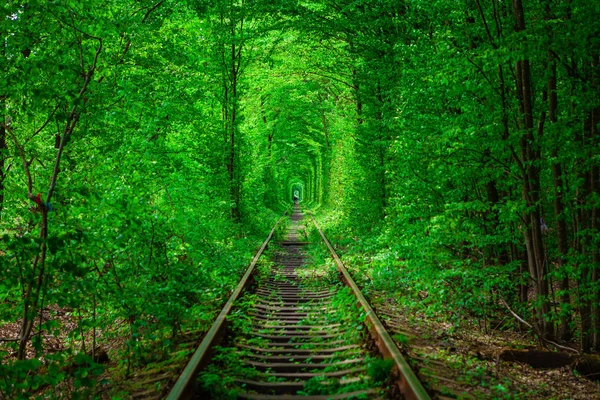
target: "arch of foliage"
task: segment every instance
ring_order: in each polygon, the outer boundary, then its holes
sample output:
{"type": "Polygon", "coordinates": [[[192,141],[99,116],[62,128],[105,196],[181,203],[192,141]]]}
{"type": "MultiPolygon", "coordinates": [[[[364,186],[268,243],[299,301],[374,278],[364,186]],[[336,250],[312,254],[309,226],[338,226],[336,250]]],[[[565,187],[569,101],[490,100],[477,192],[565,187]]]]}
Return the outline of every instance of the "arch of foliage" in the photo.
{"type": "MultiPolygon", "coordinates": [[[[56,1],[3,1],[0,97],[0,323],[16,332],[0,346],[0,394],[17,397],[46,384],[57,384],[67,379],[62,369],[76,353],[83,358],[111,336],[127,337],[122,351],[127,373],[147,360],[149,346],[168,343],[187,324],[208,324],[226,298],[257,244],[289,202],[290,182],[304,182],[303,199],[321,209],[325,225],[340,243],[375,256],[369,267],[375,282],[417,306],[418,292],[429,294],[422,306],[458,321],[466,316],[487,320],[512,308],[531,322],[540,337],[566,341],[576,338],[584,352],[600,349],[600,166],[599,162],[600,84],[600,5],[584,0],[482,1],[285,1],[123,0],[56,1]],[[49,337],[60,338],[61,348],[50,349],[49,337]]],[[[93,386],[92,374],[77,376],[77,386],[93,386]]]]}

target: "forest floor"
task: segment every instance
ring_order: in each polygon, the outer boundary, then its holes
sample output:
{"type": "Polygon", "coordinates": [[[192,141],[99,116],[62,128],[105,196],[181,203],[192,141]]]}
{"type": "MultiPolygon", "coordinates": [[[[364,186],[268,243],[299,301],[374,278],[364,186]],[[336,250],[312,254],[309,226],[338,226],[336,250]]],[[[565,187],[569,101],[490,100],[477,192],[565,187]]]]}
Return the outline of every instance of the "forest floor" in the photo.
{"type": "MultiPolygon", "coordinates": [[[[581,376],[569,366],[552,369],[535,369],[524,363],[502,361],[499,356],[505,349],[542,349],[528,332],[517,332],[513,330],[485,329],[474,321],[467,321],[458,326],[428,316],[421,312],[404,308],[396,301],[398,294],[370,289],[367,293],[369,300],[420,378],[440,399],[456,398],[471,399],[551,399],[600,400],[600,385],[581,376]]],[[[122,322],[115,324],[114,331],[103,333],[104,339],[98,343],[109,355],[104,373],[96,379],[101,383],[96,389],[102,398],[117,398],[121,393],[126,398],[137,391],[142,393],[135,377],[144,375],[144,370],[156,370],[157,363],[161,358],[174,359],[173,353],[156,348],[152,355],[156,360],[145,363],[144,367],[133,368],[133,378],[123,375],[123,365],[119,365],[119,356],[126,348],[122,322]]],[[[41,316],[42,321],[55,320],[63,332],[75,331],[77,320],[73,310],[48,307],[41,316]]],[[[314,265],[306,270],[321,281],[326,281],[328,275],[335,279],[336,273],[331,263],[323,262],[325,255],[316,248],[314,265]]],[[[43,347],[47,353],[63,351],[68,340],[67,336],[42,335],[43,347]]],[[[14,323],[0,326],[0,337],[17,337],[20,324],[14,323]]],[[[218,306],[212,305],[213,313],[203,313],[203,321],[196,321],[195,328],[207,329],[218,310],[218,306]]],[[[50,388],[40,388],[44,393],[53,392],[59,397],[67,392],[72,381],[68,380],[61,385],[50,388]]],[[[179,349],[177,360],[182,363],[193,348],[192,342],[188,347],[179,349]]],[[[13,358],[15,354],[6,347],[6,355],[13,358]]],[[[156,393],[163,393],[164,386],[155,387],[156,393]]],[[[29,347],[28,357],[33,357],[34,351],[29,347]]],[[[89,350],[92,344],[88,342],[85,347],[89,350]]]]}
{"type": "Polygon", "coordinates": [[[455,330],[451,325],[402,308],[389,293],[371,292],[370,299],[377,312],[393,334],[394,339],[408,357],[414,370],[425,384],[442,398],[488,399],[600,399],[600,385],[579,375],[568,366],[554,369],[536,369],[526,364],[499,360],[499,354],[505,349],[540,349],[540,345],[531,339],[527,333],[489,329],[485,332],[474,321],[455,330]]]}
{"type": "MultiPolygon", "coordinates": [[[[42,346],[45,352],[50,353],[55,353],[64,349],[64,344],[67,335],[66,332],[70,332],[75,330],[77,325],[77,319],[73,314],[73,310],[69,308],[62,308],[55,305],[50,305],[40,312],[34,326],[33,332],[41,337],[42,346]],[[55,328],[61,327],[64,335],[52,335],[45,331],[41,335],[38,328],[40,323],[46,323],[52,320],[55,328]]],[[[19,336],[22,323],[22,319],[18,321],[0,324],[0,338],[7,338],[12,342],[16,343],[19,336]]],[[[9,346],[9,341],[0,344],[0,351],[5,352],[5,357],[12,359],[16,359],[16,348],[9,346]]],[[[30,358],[35,357],[35,351],[30,340],[26,349],[26,358],[30,358]]]]}
{"type": "MultiPolygon", "coordinates": [[[[397,301],[403,293],[378,289],[378,285],[371,276],[368,265],[369,256],[352,248],[347,267],[358,282],[369,301],[397,344],[401,348],[412,368],[428,390],[439,399],[547,399],[600,400],[600,384],[587,379],[569,366],[550,369],[534,368],[524,363],[504,361],[500,356],[504,350],[554,350],[543,348],[529,331],[518,332],[511,328],[501,329],[505,324],[480,323],[463,317],[459,326],[445,321],[444,315],[430,316],[416,308],[406,308],[397,301]]],[[[324,279],[327,274],[335,276],[336,272],[332,262],[322,262],[329,257],[323,246],[315,246],[310,249],[314,264],[306,267],[311,273],[324,279]]]]}
{"type": "MultiPolygon", "coordinates": [[[[486,399],[560,399],[589,400],[600,399],[600,385],[580,376],[569,367],[554,369],[536,369],[524,364],[499,360],[499,353],[508,348],[530,349],[539,348],[539,344],[525,334],[511,331],[488,329],[486,333],[475,323],[455,329],[449,324],[438,321],[419,313],[403,309],[389,293],[371,291],[369,298],[378,314],[410,361],[413,368],[425,385],[441,398],[486,399]]],[[[18,323],[1,327],[5,337],[14,337],[18,332],[18,323]]],[[[124,346],[116,336],[110,343],[103,343],[111,354],[124,346]]],[[[62,349],[57,337],[45,343],[48,351],[57,351],[62,349]]],[[[52,310],[64,325],[73,325],[74,321],[63,313],[52,310]]],[[[108,366],[114,373],[115,361],[111,360],[108,366]]],[[[57,390],[66,390],[62,384],[57,390]]],[[[115,393],[115,387],[110,392],[115,393]]]]}

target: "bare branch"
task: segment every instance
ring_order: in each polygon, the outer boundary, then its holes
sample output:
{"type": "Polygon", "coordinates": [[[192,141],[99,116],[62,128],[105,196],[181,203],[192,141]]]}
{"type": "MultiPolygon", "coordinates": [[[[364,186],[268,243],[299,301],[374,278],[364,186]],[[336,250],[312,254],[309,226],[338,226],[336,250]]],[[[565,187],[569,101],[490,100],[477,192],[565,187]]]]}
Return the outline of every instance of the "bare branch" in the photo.
{"type": "Polygon", "coordinates": [[[485,28],[486,33],[490,41],[491,46],[496,50],[497,46],[495,43],[487,23],[487,21],[481,5],[480,0],[476,0],[477,7],[483,24],[485,28]]]}
{"type": "Polygon", "coordinates": [[[484,78],[490,85],[494,91],[495,92],[499,95],[501,96],[501,94],[494,84],[480,66],[475,63],[471,58],[467,57],[467,61],[473,65],[481,74],[484,78]]]}
{"type": "Polygon", "coordinates": [[[578,355],[581,354],[577,350],[567,346],[563,346],[554,342],[544,338],[538,328],[530,324],[513,311],[502,296],[500,296],[500,301],[504,307],[508,310],[510,314],[514,316],[517,320],[533,330],[536,335],[541,340],[545,343],[549,344],[561,349],[565,350],[570,351],[578,355]]]}
{"type": "Polygon", "coordinates": [[[160,0],[160,1],[153,5],[145,14],[141,22],[144,23],[151,13],[159,7],[164,1],[165,0],[160,0]]]}
{"type": "Polygon", "coordinates": [[[85,72],[84,57],[83,52],[84,54],[82,40],[77,37],[77,33],[83,33],[75,26],[75,22],[73,14],[71,14],[71,20],[72,24],[71,25],[75,33],[75,38],[76,38],[79,51],[79,62],[81,70],[81,74],[84,74],[85,72]]]}
{"type": "Polygon", "coordinates": [[[50,114],[42,126],[37,130],[26,140],[25,139],[24,145],[26,144],[41,132],[48,124],[53,116],[56,112],[60,106],[59,102],[50,114]]]}

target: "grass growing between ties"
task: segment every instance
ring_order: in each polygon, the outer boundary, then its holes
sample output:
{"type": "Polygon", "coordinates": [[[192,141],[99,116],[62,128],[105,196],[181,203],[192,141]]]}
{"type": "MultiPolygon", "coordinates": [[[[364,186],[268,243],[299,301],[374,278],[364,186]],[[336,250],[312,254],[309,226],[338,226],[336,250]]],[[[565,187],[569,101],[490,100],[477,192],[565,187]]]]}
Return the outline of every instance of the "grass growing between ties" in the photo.
{"type": "Polygon", "coordinates": [[[236,342],[227,342],[220,346],[215,347],[211,362],[197,378],[202,393],[212,399],[237,399],[236,380],[243,379],[256,380],[264,375],[251,366],[243,364],[241,360],[250,356],[252,352],[236,346],[245,345],[260,347],[265,344],[267,340],[252,336],[253,324],[247,312],[254,308],[256,295],[247,294],[236,303],[236,307],[227,318],[229,338],[236,338],[236,342]]]}
{"type": "MultiPolygon", "coordinates": [[[[236,308],[229,317],[229,341],[218,348],[212,363],[200,376],[198,380],[205,396],[215,399],[234,399],[239,391],[252,392],[252,382],[295,382],[293,378],[280,377],[275,374],[278,370],[252,364],[257,361],[267,363],[263,356],[280,356],[277,362],[307,365],[298,367],[298,371],[316,374],[313,378],[306,380],[298,391],[299,395],[332,395],[377,389],[383,393],[387,385],[392,365],[370,353],[364,343],[368,336],[364,324],[366,315],[359,309],[351,290],[339,282],[337,269],[331,261],[326,248],[318,242],[305,247],[302,251],[305,264],[296,268],[299,279],[291,279],[273,260],[286,255],[279,248],[271,247],[257,266],[256,284],[262,294],[247,294],[236,304],[236,308]],[[270,295],[265,298],[266,281],[297,284],[300,289],[299,294],[327,296],[323,299],[317,297],[307,302],[288,302],[285,306],[303,316],[297,324],[287,322],[285,329],[274,311],[263,314],[273,318],[269,320],[260,320],[259,324],[250,316],[267,305],[275,310],[282,304],[280,296],[270,295]],[[323,359],[321,350],[333,347],[343,348],[323,359]],[[259,356],[244,346],[271,349],[259,356]],[[306,332],[307,335],[287,337],[279,343],[277,337],[281,335],[289,336],[291,332],[306,332]],[[326,375],[349,370],[343,377],[326,375]],[[300,353],[293,353],[296,349],[304,351],[300,353]],[[309,325],[311,329],[300,329],[309,325]]],[[[291,258],[295,260],[298,255],[295,250],[291,258]]],[[[368,398],[360,394],[355,398],[368,398]]]]}
{"type": "Polygon", "coordinates": [[[302,268],[298,270],[298,275],[302,280],[302,286],[308,290],[318,290],[337,287],[342,285],[339,278],[339,273],[331,256],[326,246],[318,235],[314,235],[314,230],[307,227],[307,239],[310,240],[310,244],[304,248],[307,255],[306,263],[302,268]]]}

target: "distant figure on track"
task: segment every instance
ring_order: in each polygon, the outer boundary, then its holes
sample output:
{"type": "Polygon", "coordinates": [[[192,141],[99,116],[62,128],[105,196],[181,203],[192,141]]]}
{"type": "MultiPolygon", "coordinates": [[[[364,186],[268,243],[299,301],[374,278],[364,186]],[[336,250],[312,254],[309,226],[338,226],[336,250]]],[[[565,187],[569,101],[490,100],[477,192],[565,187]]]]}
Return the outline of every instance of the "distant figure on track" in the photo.
{"type": "Polygon", "coordinates": [[[298,192],[296,191],[295,190],[293,197],[293,199],[294,205],[298,205],[298,200],[299,200],[298,196],[298,192]]]}

